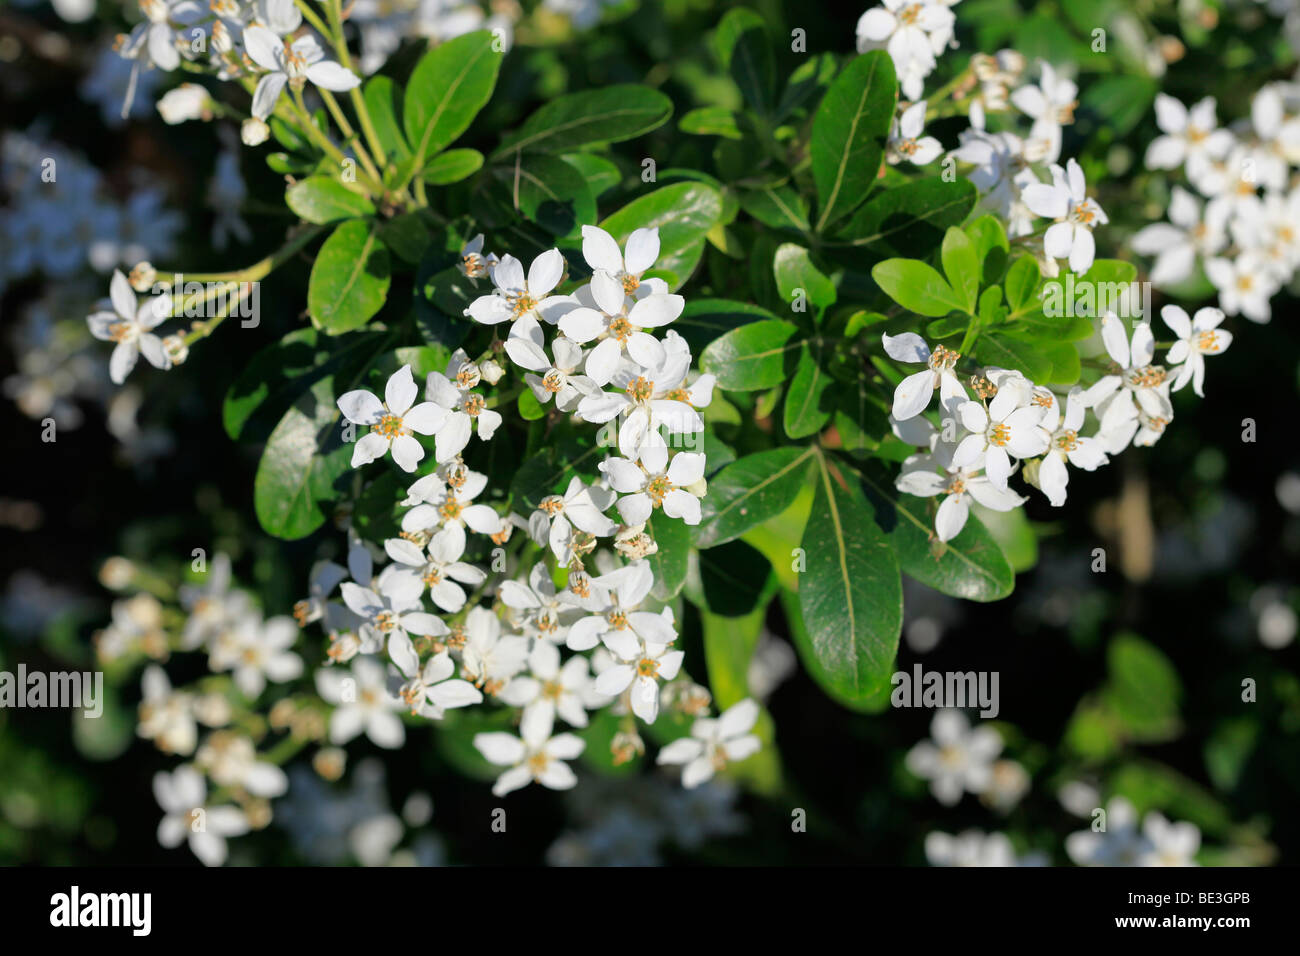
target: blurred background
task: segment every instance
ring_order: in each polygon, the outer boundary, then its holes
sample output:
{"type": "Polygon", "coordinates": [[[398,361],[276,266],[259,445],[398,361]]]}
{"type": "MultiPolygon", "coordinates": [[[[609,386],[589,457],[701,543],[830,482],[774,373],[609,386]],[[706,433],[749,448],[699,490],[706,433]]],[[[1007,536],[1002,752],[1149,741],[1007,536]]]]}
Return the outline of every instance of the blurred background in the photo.
{"type": "MultiPolygon", "coordinates": [[[[827,699],[798,666],[778,601],[764,622],[749,688],[772,712],[779,758],[762,781],[718,781],[691,792],[654,770],[581,763],[582,786],[565,796],[534,788],[512,795],[508,840],[485,825],[498,801],[435,730],[415,735],[395,754],[354,741],[342,780],[328,780],[305,758],[287,765],[292,785],[270,825],[232,843],[231,864],[697,863],[701,864],[1103,862],[1067,839],[1114,799],[1197,829],[1200,864],[1294,864],[1300,844],[1300,652],[1296,641],[1300,555],[1300,342],[1293,291],[1278,296],[1270,325],[1231,320],[1233,350],[1212,362],[1204,401],[1186,390],[1175,395],[1176,421],[1155,448],[1130,450],[1108,469],[1071,475],[1069,505],[1054,510],[1037,494],[1012,519],[991,523],[1019,575],[1014,595],[992,606],[959,602],[909,582],[899,669],[1000,672],[999,761],[986,792],[946,807],[907,766],[908,752],[931,735],[931,710],[854,713],[827,699]]],[[[260,329],[225,328],[171,375],[143,367],[120,389],[107,382],[107,350],[90,338],[85,320],[114,270],[148,259],[161,267],[211,271],[248,265],[268,253],[293,217],[277,200],[284,183],[259,150],[241,148],[230,121],[166,126],[153,104],[181,76],[144,73],[129,117],[120,117],[130,67],[112,52],[114,36],[140,21],[137,5],[108,0],[0,4],[0,384],[0,426],[7,454],[0,494],[0,669],[93,670],[105,628],[164,628],[195,548],[231,556],[237,581],[269,615],[290,613],[315,559],[337,553],[336,531],[289,544],[266,537],[254,519],[250,491],[258,457],[227,439],[219,415],[228,384],[258,349],[301,323],[309,260],[295,262],[263,285],[260,329]],[[57,182],[41,182],[45,158],[57,160],[57,182]]],[[[957,7],[958,64],[971,52],[1011,47],[1076,73],[1082,100],[1064,154],[1085,156],[1109,175],[1090,179],[1113,224],[1099,235],[1099,253],[1122,257],[1125,237],[1164,214],[1168,188],[1139,165],[1155,130],[1150,101],[1159,88],[1186,101],[1217,94],[1221,122],[1248,115],[1253,90],[1294,73],[1289,4],[1173,2],[1091,3],[966,0],[957,7]],[[1109,30],[1114,56],[1086,57],[1096,24],[1109,30]]],[[[484,23],[507,28],[514,43],[496,95],[474,131],[488,143],[540,102],[569,88],[629,80],[661,86],[678,109],[739,101],[705,41],[727,4],[695,0],[468,4],[357,1],[364,63],[411,62],[426,43],[484,23]]],[[[106,714],[90,721],[61,710],[0,710],[0,864],[193,863],[192,855],[159,847],[152,775],[171,765],[136,730],[140,667],[106,665],[106,714]]],[[[850,52],[861,5],[757,3],[775,34],[802,27],[809,51],[850,52]]],[[[653,136],[661,165],[725,166],[714,139],[678,132],[675,119],[653,136]]],[[[689,288],[704,296],[729,262],[713,247],[689,288]]],[[[688,661],[702,661],[698,622],[688,610],[684,631],[688,661]]],[[[174,685],[202,676],[200,664],[177,659],[167,667],[174,685]]],[[[964,120],[928,130],[952,148],[964,120]]],[[[799,55],[777,51],[786,71],[799,55]]],[[[308,663],[324,658],[312,637],[308,663]]]]}

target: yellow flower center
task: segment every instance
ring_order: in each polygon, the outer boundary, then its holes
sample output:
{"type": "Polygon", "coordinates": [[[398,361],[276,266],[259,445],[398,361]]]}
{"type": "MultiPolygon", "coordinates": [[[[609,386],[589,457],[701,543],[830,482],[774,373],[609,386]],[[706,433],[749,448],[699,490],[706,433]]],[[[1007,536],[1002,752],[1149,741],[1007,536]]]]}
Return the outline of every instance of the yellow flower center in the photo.
{"type": "Polygon", "coordinates": [[[653,394],[654,388],[654,383],[643,376],[638,376],[628,384],[625,390],[626,394],[635,402],[640,403],[644,403],[650,399],[653,394]]]}
{"type": "Polygon", "coordinates": [[[384,415],[375,427],[376,431],[386,438],[392,439],[405,433],[403,422],[400,417],[390,413],[384,415]]]}
{"type": "Polygon", "coordinates": [[[1216,352],[1220,350],[1219,341],[1217,331],[1213,330],[1201,331],[1196,338],[1195,345],[1198,350],[1204,352],[1216,352]]]}
{"type": "Polygon", "coordinates": [[[988,435],[989,443],[1000,447],[1006,445],[1009,441],[1011,436],[1011,432],[1008,425],[1001,423],[996,423],[991,426],[988,435]]]}
{"type": "Polygon", "coordinates": [[[634,330],[629,320],[625,317],[619,317],[612,320],[608,328],[608,334],[617,340],[621,343],[625,343],[634,330]]]}
{"type": "Polygon", "coordinates": [[[659,475],[650,480],[646,485],[645,492],[651,499],[653,506],[658,507],[662,502],[664,498],[674,487],[666,475],[659,475]]]}
{"type": "Polygon", "coordinates": [[[380,631],[384,633],[392,631],[396,626],[396,619],[394,613],[387,611],[383,611],[376,616],[375,621],[375,627],[380,631]]]}
{"type": "Polygon", "coordinates": [[[1059,449],[1066,452],[1076,450],[1078,446],[1078,436],[1076,431],[1067,429],[1060,434],[1056,439],[1056,443],[1059,449]]]}
{"type": "Polygon", "coordinates": [[[647,657],[639,660],[637,664],[637,672],[639,677],[655,678],[658,676],[659,664],[656,660],[647,657]]]}
{"type": "Polygon", "coordinates": [[[1166,370],[1160,366],[1147,366],[1134,370],[1130,375],[1129,380],[1134,388],[1156,388],[1166,380],[1166,370]]]}
{"type": "Polygon", "coordinates": [[[475,394],[465,396],[462,406],[464,412],[472,418],[476,418],[485,408],[485,401],[482,396],[475,394]]]}
{"type": "Polygon", "coordinates": [[[622,276],[622,286],[626,295],[631,295],[636,291],[640,284],[640,280],[638,276],[625,273],[622,276]]]}

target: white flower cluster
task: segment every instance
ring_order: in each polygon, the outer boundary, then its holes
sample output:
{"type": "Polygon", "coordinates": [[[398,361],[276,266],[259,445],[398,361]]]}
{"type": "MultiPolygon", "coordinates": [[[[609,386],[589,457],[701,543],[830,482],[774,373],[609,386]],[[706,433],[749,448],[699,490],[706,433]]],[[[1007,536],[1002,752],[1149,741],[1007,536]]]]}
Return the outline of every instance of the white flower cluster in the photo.
{"type": "Polygon", "coordinates": [[[1133,250],[1155,258],[1150,280],[1159,287],[1175,286],[1194,277],[1198,264],[1218,291],[1222,310],[1263,324],[1271,318],[1270,298],[1292,279],[1300,262],[1300,188],[1292,182],[1293,171],[1300,166],[1300,83],[1282,82],[1265,85],[1253,98],[1250,117],[1225,128],[1219,128],[1214,98],[1204,98],[1189,108],[1166,93],[1156,95],[1156,120],[1163,134],[1151,143],[1144,161],[1151,170],[1181,170],[1201,199],[1178,185],[1172,189],[1167,222],[1150,225],[1132,237],[1133,250]]]}
{"type": "Polygon", "coordinates": [[[299,632],[294,620],[286,616],[265,618],[244,593],[232,587],[230,559],[220,554],[214,558],[202,586],[182,587],[179,603],[188,615],[177,639],[168,638],[164,608],[147,592],[114,603],[112,624],[96,637],[97,654],[105,665],[138,655],[162,661],[172,652],[206,653],[210,673],[229,673],[234,695],[220,687],[175,689],[162,666],[153,662],[144,669],[137,732],[168,755],[192,758],[192,762],[154,776],[154,792],[165,814],[157,834],[162,846],[173,847],[186,840],[197,857],[207,865],[219,865],[227,859],[227,839],[270,821],[270,800],[286,793],[289,781],[281,768],[258,751],[251,735],[234,721],[236,706],[255,704],[270,683],[282,684],[299,678],[304,672],[303,660],[291,649],[299,632]],[[222,797],[235,802],[209,806],[208,781],[222,797]]]}
{"type": "MultiPolygon", "coordinates": [[[[956,806],[967,792],[977,796],[990,808],[1005,815],[1030,791],[1030,775],[1019,762],[1001,756],[1004,743],[995,728],[980,726],[973,728],[961,710],[945,709],[936,713],[931,723],[930,738],[914,744],[904,760],[908,771],[929,782],[932,795],[946,807],[956,806]]],[[[1137,813],[1129,801],[1117,796],[1105,807],[1105,830],[1091,829],[1070,834],[1065,840],[1066,855],[1078,866],[1194,866],[1201,835],[1194,823],[1171,823],[1157,811],[1148,814],[1139,832],[1137,813]]],[[[937,831],[927,834],[923,848],[931,866],[1005,867],[1049,865],[1047,854],[1038,851],[1019,857],[1007,835],[971,829],[955,835],[937,831]]],[[[1062,802],[1071,812],[1096,822],[1099,796],[1094,788],[1075,782],[1062,789],[1062,802]]]]}
{"type": "Polygon", "coordinates": [[[1231,334],[1216,328],[1225,316],[1217,309],[1203,308],[1192,319],[1177,305],[1162,308],[1162,318],[1178,338],[1164,358],[1177,372],[1155,362],[1155,340],[1149,323],[1138,323],[1130,337],[1114,313],[1103,315],[1100,334],[1113,368],[1087,389],[1077,386],[1064,395],[1031,382],[1020,372],[988,367],[970,382],[979,399],[971,399],[954,371],[960,355],[940,345],[932,351],[918,334],[883,335],[885,353],[899,362],[924,364],[926,368],[903,379],[895,390],[891,419],[898,438],[926,449],[906,459],[896,483],[899,489],[915,496],[944,497],[935,515],[938,540],[949,541],[966,525],[971,501],[995,510],[1010,511],[1028,500],[1010,487],[1007,480],[1024,463],[1023,476],[1044,493],[1054,507],[1065,504],[1070,467],[1093,471],[1128,446],[1150,446],[1158,440],[1174,416],[1169,393],[1191,383],[1200,395],[1206,355],[1221,353],[1231,342],[1231,334]],[[941,428],[937,429],[920,414],[928,407],[936,387],[940,393],[941,428]],[[1089,410],[1096,419],[1096,427],[1090,435],[1082,435],[1089,410]]]}
{"type": "MultiPolygon", "coordinates": [[[[595,484],[573,476],[563,493],[548,495],[529,516],[503,515],[479,499],[489,478],[468,468],[461,457],[473,434],[489,442],[503,420],[477,390],[506,374],[493,360],[475,362],[458,349],[445,373],[429,373],[421,403],[409,365],[390,376],[382,399],[363,389],[344,394],[337,403],[347,420],[370,429],[356,444],[351,463],[361,467],[389,451],[400,468],[412,473],[426,453],[416,434],[433,437],[437,466],[407,488],[400,536],[383,542],[390,563],[376,575],[363,545],[354,545],[349,572],[324,564],[313,574],[312,599],[300,606],[300,623],[323,617],[331,636],[330,659],[352,665],[350,678],[338,667],[318,673],[318,690],[335,707],[330,722],[331,741],[341,744],[364,732],[379,746],[398,747],[405,739],[399,709],[437,721],[449,709],[481,703],[487,696],[520,712],[519,734],[479,733],[474,743],[487,760],[505,768],[494,789],[500,795],[535,781],[553,789],[568,789],[576,780],[567,762],[580,754],[585,742],[570,732],[555,733],[557,719],[576,729],[588,725],[588,711],[608,706],[652,724],[683,663],[673,611],[650,601],[655,579],[646,558],[659,547],[644,528],[655,511],[698,525],[705,470],[705,454],[670,448],[670,439],[703,432],[699,409],[712,401],[713,377],[701,376],[688,384],[691,350],[674,331],[651,334],[679,317],[686,303],[660,279],[645,276],[659,255],[658,229],[635,230],[623,250],[605,230],[585,225],[582,248],[592,279],[569,295],[557,294],[567,269],[558,248],[541,253],[526,270],[516,257],[484,254],[481,235],[463,249],[461,272],[475,280],[488,276],[494,289],[471,302],[464,314],[478,323],[509,329],[501,348],[537,401],[581,423],[620,423],[595,484]],[[477,605],[489,574],[465,559],[468,533],[484,535],[499,549],[519,528],[543,551],[533,564],[497,587],[495,610],[477,605]],[[400,678],[394,691],[372,655],[385,654],[400,678]],[[324,599],[338,585],[343,605],[324,599]],[[425,610],[425,595],[447,619],[425,610]]],[[[716,719],[700,717],[692,737],[663,750],[659,762],[685,765],[684,783],[697,786],[728,761],[746,758],[759,744],[749,732],[759,713],[749,701],[716,719]]],[[[642,746],[633,729],[622,746],[636,753],[642,746]]],[[[670,693],[694,696],[699,689],[678,682],[670,693]]]]}

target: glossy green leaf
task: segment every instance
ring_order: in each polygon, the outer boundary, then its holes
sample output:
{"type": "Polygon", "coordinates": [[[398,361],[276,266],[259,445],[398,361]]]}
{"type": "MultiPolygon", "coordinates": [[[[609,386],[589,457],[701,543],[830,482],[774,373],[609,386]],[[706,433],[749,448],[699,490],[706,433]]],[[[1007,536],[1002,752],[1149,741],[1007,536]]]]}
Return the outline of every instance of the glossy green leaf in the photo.
{"type": "Polygon", "coordinates": [[[445,151],[427,161],[421,174],[424,181],[431,185],[447,185],[462,181],[477,172],[484,164],[484,157],[478,150],[466,148],[458,148],[445,151]]]}
{"type": "Polygon", "coordinates": [[[286,190],[285,200],[290,209],[307,222],[322,224],[373,215],[376,209],[363,192],[354,191],[338,179],[323,175],[314,175],[298,181],[286,190]]]}
{"type": "Polygon", "coordinates": [[[716,376],[719,388],[732,391],[752,391],[770,388],[784,381],[795,368],[795,352],[800,342],[794,339],[798,330],[794,324],[780,319],[757,321],[737,328],[711,343],[700,356],[700,369],[716,376]]]}
{"type": "Polygon", "coordinates": [[[793,243],[787,243],[778,247],[773,263],[774,277],[780,294],[786,302],[794,304],[802,298],[803,302],[811,304],[816,312],[820,312],[835,303],[837,295],[834,283],[812,263],[807,249],[793,243]]]}
{"type": "Polygon", "coordinates": [[[924,316],[941,317],[955,310],[966,311],[965,302],[935,269],[921,261],[909,259],[891,259],[877,264],[872,270],[872,276],[883,291],[904,308],[924,316]]]}
{"type": "Polygon", "coordinates": [[[849,64],[831,85],[814,117],[809,149],[819,205],[816,229],[822,233],[831,224],[849,214],[863,200],[874,185],[881,165],[885,140],[893,119],[898,90],[893,63],[887,51],[877,50],[860,55],[849,64]]]}
{"type": "Polygon", "coordinates": [[[830,419],[833,412],[833,395],[830,389],[836,384],[821,366],[821,357],[809,343],[805,342],[800,351],[795,373],[786,392],[783,422],[785,432],[792,439],[805,438],[822,430],[830,419]]]}
{"type": "Polygon", "coordinates": [[[963,230],[956,227],[949,227],[941,247],[941,260],[949,286],[962,303],[962,310],[973,315],[980,284],[980,261],[973,243],[963,230]]]}
{"type": "Polygon", "coordinates": [[[390,255],[370,224],[355,219],[339,225],[322,246],[313,265],[308,286],[308,310],[314,325],[330,334],[337,334],[362,327],[383,307],[390,284],[390,255]]]}
{"type": "Polygon", "coordinates": [[[428,51],[418,63],[406,88],[403,120],[407,139],[415,156],[426,160],[450,145],[467,129],[477,114],[488,102],[494,89],[503,54],[494,49],[494,35],[486,30],[478,30],[449,40],[428,51]]]}
{"type": "Polygon", "coordinates": [[[738,538],[751,529],[782,513],[794,502],[805,482],[809,464],[815,453],[811,448],[784,447],[748,455],[726,466],[708,480],[708,494],[702,499],[702,519],[694,534],[695,545],[701,549],[710,548],[738,538]]]}
{"type": "Polygon", "coordinates": [[[672,323],[672,328],[686,339],[694,354],[699,354],[711,342],[730,331],[746,324],[761,320],[775,320],[775,316],[763,308],[749,303],[720,299],[691,299],[687,300],[683,313],[672,323]]]}
{"type": "Polygon", "coordinates": [[[1041,382],[1047,380],[1052,370],[1052,362],[1037,345],[997,333],[985,333],[977,341],[974,356],[978,361],[987,365],[1021,371],[1032,381],[1041,382]]]}
{"type": "Polygon", "coordinates": [[[872,196],[836,234],[835,243],[847,247],[846,256],[855,254],[853,250],[866,249],[881,255],[914,258],[926,257],[941,244],[946,228],[962,223],[979,198],[975,186],[964,178],[948,183],[938,176],[902,184],[872,196]]]}
{"type": "Polygon", "coordinates": [[[736,8],[727,12],[718,25],[713,38],[714,48],[724,69],[728,70],[749,106],[760,113],[766,113],[772,108],[774,97],[775,69],[771,42],[764,19],[752,10],[736,8]]]}
{"type": "Polygon", "coordinates": [[[874,695],[890,682],[902,621],[902,589],[899,569],[892,545],[874,520],[872,510],[855,481],[846,479],[831,463],[820,457],[816,471],[816,491],[801,545],[806,566],[798,580],[798,602],[806,634],[798,641],[800,653],[813,678],[845,698],[858,699],[874,695]]]}
{"type": "Polygon", "coordinates": [[[553,99],[537,110],[516,133],[506,139],[493,155],[500,157],[512,152],[529,150],[551,152],[565,151],[595,143],[616,142],[634,138],[660,126],[671,117],[673,103],[663,94],[648,87],[631,84],[616,84],[595,89],[567,94],[553,99]]]}
{"type": "Polygon", "coordinates": [[[554,236],[566,236],[577,232],[580,226],[596,220],[596,202],[581,172],[559,157],[546,154],[520,154],[516,163],[503,164],[492,170],[497,179],[505,183],[517,199],[519,211],[554,236]]]}
{"type": "Polygon", "coordinates": [[[740,201],[743,209],[756,220],[772,228],[806,233],[810,229],[808,205],[804,198],[789,185],[747,191],[742,193],[740,201]]]}
{"type": "Polygon", "coordinates": [[[654,575],[654,584],[651,591],[652,596],[660,601],[667,601],[676,596],[683,586],[687,575],[691,545],[691,529],[680,519],[670,517],[660,510],[655,510],[645,528],[659,547],[657,551],[646,558],[654,575]]]}
{"type": "MultiPolygon", "coordinates": [[[[691,252],[697,245],[702,250],[704,237],[720,218],[723,204],[721,194],[712,186],[699,182],[681,182],[659,188],[632,201],[605,219],[600,225],[622,245],[635,229],[659,227],[660,256],[655,268],[683,269],[691,252]]],[[[678,275],[684,281],[686,276],[678,275]]]]}
{"type": "Polygon", "coordinates": [[[886,532],[903,573],[928,586],[951,596],[973,601],[988,602],[1007,597],[1014,588],[1014,573],[1000,547],[974,515],[969,516],[963,530],[948,543],[938,542],[933,533],[933,514],[937,501],[899,493],[881,465],[871,463],[862,467],[858,474],[867,490],[876,524],[886,532]]]}

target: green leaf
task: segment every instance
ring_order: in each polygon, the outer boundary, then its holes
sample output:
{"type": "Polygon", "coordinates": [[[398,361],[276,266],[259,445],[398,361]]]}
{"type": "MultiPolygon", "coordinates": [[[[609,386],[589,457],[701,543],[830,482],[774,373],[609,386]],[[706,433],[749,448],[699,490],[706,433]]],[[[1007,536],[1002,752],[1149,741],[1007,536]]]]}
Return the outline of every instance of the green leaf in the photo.
{"type": "Polygon", "coordinates": [[[813,348],[806,341],[801,348],[796,370],[786,394],[783,418],[785,433],[794,440],[819,433],[829,420],[833,411],[831,400],[834,396],[828,391],[834,383],[830,376],[822,369],[818,355],[814,354],[813,348]]]}
{"type": "Polygon", "coordinates": [[[767,558],[755,548],[741,540],[734,540],[699,553],[700,582],[705,603],[712,614],[732,618],[741,617],[753,611],[763,596],[772,575],[772,567],[767,558]]]}
{"type": "Polygon", "coordinates": [[[493,155],[498,158],[512,152],[529,150],[551,152],[567,151],[591,144],[622,141],[641,135],[662,125],[672,115],[672,102],[664,94],[644,86],[629,84],[616,84],[596,89],[572,93],[555,98],[534,112],[518,131],[503,142],[493,155]]]}
{"type": "Polygon", "coordinates": [[[711,548],[735,539],[786,510],[794,502],[805,482],[809,463],[815,453],[812,448],[783,447],[748,455],[726,466],[708,480],[708,494],[702,499],[702,518],[694,533],[695,545],[701,549],[711,548]]]}
{"type": "Polygon", "coordinates": [[[291,540],[305,537],[323,524],[328,516],[326,505],[337,495],[333,484],[350,470],[351,446],[342,442],[336,423],[339,417],[332,378],[324,378],[316,382],[286,413],[269,437],[258,467],[254,483],[254,506],[261,527],[272,536],[291,540]]]}
{"type": "Polygon", "coordinates": [[[321,247],[311,272],[308,289],[308,310],[314,325],[332,335],[360,328],[384,306],[390,283],[390,263],[388,251],[371,225],[354,219],[338,226],[321,247]]]}
{"type": "Polygon", "coordinates": [[[703,107],[687,112],[679,121],[679,129],[688,134],[721,136],[728,139],[739,140],[743,138],[735,113],[722,107],[703,107]]]}
{"type": "Polygon", "coordinates": [[[837,68],[836,57],[828,51],[808,57],[800,57],[803,61],[789,76],[774,117],[778,122],[783,120],[796,110],[800,109],[833,81],[837,68]]]}
{"type": "Polygon", "coordinates": [[[366,334],[337,338],[325,336],[313,328],[299,328],[260,350],[235,378],[223,401],[223,425],[231,439],[260,443],[266,439],[289,407],[316,380],[333,372],[374,344],[375,336],[366,334]]]}
{"type": "Polygon", "coordinates": [[[596,220],[596,203],[581,172],[558,157],[545,154],[520,154],[516,164],[504,164],[493,168],[494,176],[516,192],[519,210],[528,218],[553,235],[566,236],[576,232],[581,225],[596,220]]]}
{"type": "Polygon", "coordinates": [[[1103,698],[1124,725],[1129,734],[1140,740],[1153,741],[1168,739],[1177,735],[1181,727],[1178,713],[1182,690],[1177,671],[1169,660],[1157,647],[1132,634],[1119,634],[1112,640],[1107,650],[1109,677],[1103,698]]]}
{"type": "Polygon", "coordinates": [[[969,314],[974,313],[980,282],[980,262],[973,244],[964,231],[956,227],[949,227],[941,248],[941,259],[948,284],[962,303],[962,309],[969,314]]]}
{"type": "Polygon", "coordinates": [[[985,333],[978,339],[974,354],[975,359],[982,363],[993,366],[1021,371],[1032,381],[1042,382],[1047,380],[1052,370],[1052,362],[1037,345],[997,333],[985,333]]]}
{"type": "Polygon", "coordinates": [[[744,192],[740,199],[742,208],[755,219],[771,228],[796,231],[807,233],[810,229],[808,205],[801,195],[789,185],[770,187],[744,192]]]}
{"type": "Polygon", "coordinates": [[[651,593],[654,598],[660,601],[667,601],[675,597],[685,583],[688,569],[691,546],[691,530],[682,520],[669,517],[657,509],[648,521],[646,528],[658,546],[658,550],[646,558],[654,575],[654,583],[651,593]]]}
{"type": "Polygon", "coordinates": [[[979,197],[975,186],[964,178],[949,183],[938,177],[903,184],[873,196],[836,235],[836,241],[853,250],[866,248],[879,254],[913,258],[927,257],[940,244],[947,228],[962,223],[979,197]]]}
{"type": "Polygon", "coordinates": [[[386,247],[407,263],[414,264],[419,263],[434,240],[429,224],[422,211],[403,213],[377,223],[377,234],[386,247]]]}
{"type": "Polygon", "coordinates": [[[1033,307],[1037,302],[1037,292],[1041,279],[1041,270],[1033,256],[1026,254],[1017,258],[1007,272],[1003,286],[1008,304],[1013,312],[1019,312],[1033,307]]]}
{"type": "Polygon", "coordinates": [[[307,222],[321,224],[373,215],[376,209],[365,195],[352,190],[339,180],[326,175],[314,175],[298,181],[287,189],[285,199],[290,209],[307,222]]]}
{"type": "Polygon", "coordinates": [[[775,320],[776,316],[761,307],[747,303],[721,299],[689,299],[682,313],[671,327],[688,341],[694,355],[700,353],[710,343],[726,333],[745,324],[761,320],[775,320]]]}
{"type": "Polygon", "coordinates": [[[431,49],[419,61],[406,88],[403,119],[405,131],[415,156],[426,160],[447,147],[465,131],[478,113],[488,103],[494,88],[503,55],[493,49],[494,38],[490,31],[480,30],[454,38],[431,49]]]}
{"type": "Polygon", "coordinates": [[[605,192],[619,184],[622,180],[622,176],[617,166],[611,161],[601,156],[589,153],[566,153],[561,158],[581,172],[593,197],[598,198],[605,192]]]}
{"type": "Polygon", "coordinates": [[[835,287],[831,280],[813,265],[806,249],[795,244],[787,243],[778,247],[773,263],[775,280],[779,291],[785,301],[793,303],[798,292],[802,291],[804,299],[815,307],[818,313],[835,303],[837,296],[835,287]]]}
{"type": "Polygon", "coordinates": [[[815,496],[801,545],[807,566],[798,581],[798,602],[806,634],[796,643],[812,677],[839,695],[853,700],[872,696],[889,684],[902,623],[902,593],[900,573],[892,546],[872,517],[871,509],[855,482],[846,483],[824,458],[819,456],[815,496]]]}
{"type": "Polygon", "coordinates": [[[466,148],[458,148],[445,151],[430,159],[425,165],[421,175],[424,181],[431,185],[447,185],[462,181],[477,172],[483,165],[484,157],[478,150],[466,148]]]}
{"type": "Polygon", "coordinates": [[[850,213],[865,197],[875,183],[881,164],[884,145],[893,118],[897,96],[897,84],[893,63],[887,51],[877,50],[863,54],[851,62],[831,85],[814,117],[809,150],[820,209],[816,230],[823,233],[831,223],[850,213]]]}
{"type": "Polygon", "coordinates": [[[974,246],[979,265],[980,277],[983,285],[993,285],[1003,276],[1010,247],[1005,231],[1000,221],[992,215],[984,215],[965,226],[965,231],[974,246]]]}
{"type": "Polygon", "coordinates": [[[872,270],[872,276],[883,291],[904,308],[924,316],[941,317],[953,311],[966,311],[965,304],[936,270],[919,260],[905,259],[889,259],[876,265],[872,270]]]}
{"type": "Polygon", "coordinates": [[[888,535],[903,573],[942,593],[967,600],[987,602],[1007,597],[1014,588],[1014,573],[1001,548],[975,516],[971,515],[961,533],[945,544],[933,538],[933,506],[930,500],[897,492],[890,478],[878,464],[870,463],[859,471],[874,510],[875,521],[888,535]]]}
{"type": "Polygon", "coordinates": [[[700,359],[701,370],[715,374],[719,388],[731,391],[752,391],[771,388],[786,380],[794,364],[790,354],[800,343],[792,340],[798,330],[794,324],[781,319],[771,319],[744,325],[715,340],[703,352],[700,359]]]}
{"type": "Polygon", "coordinates": [[[775,72],[771,43],[764,21],[756,12],[742,8],[729,10],[719,23],[713,38],[714,48],[723,67],[730,73],[748,104],[759,113],[770,112],[774,98],[775,72]]]}
{"type": "Polygon", "coordinates": [[[689,277],[698,263],[703,251],[706,235],[720,219],[723,205],[722,196],[715,187],[699,182],[683,182],[662,187],[629,203],[605,219],[600,225],[622,245],[634,229],[659,227],[660,255],[653,273],[671,275],[670,288],[679,288],[689,277]]]}
{"type": "Polygon", "coordinates": [[[401,110],[401,89],[395,86],[391,78],[376,74],[365,83],[363,97],[379,142],[388,158],[400,165],[411,157],[411,150],[403,134],[397,117],[401,110]]]}

